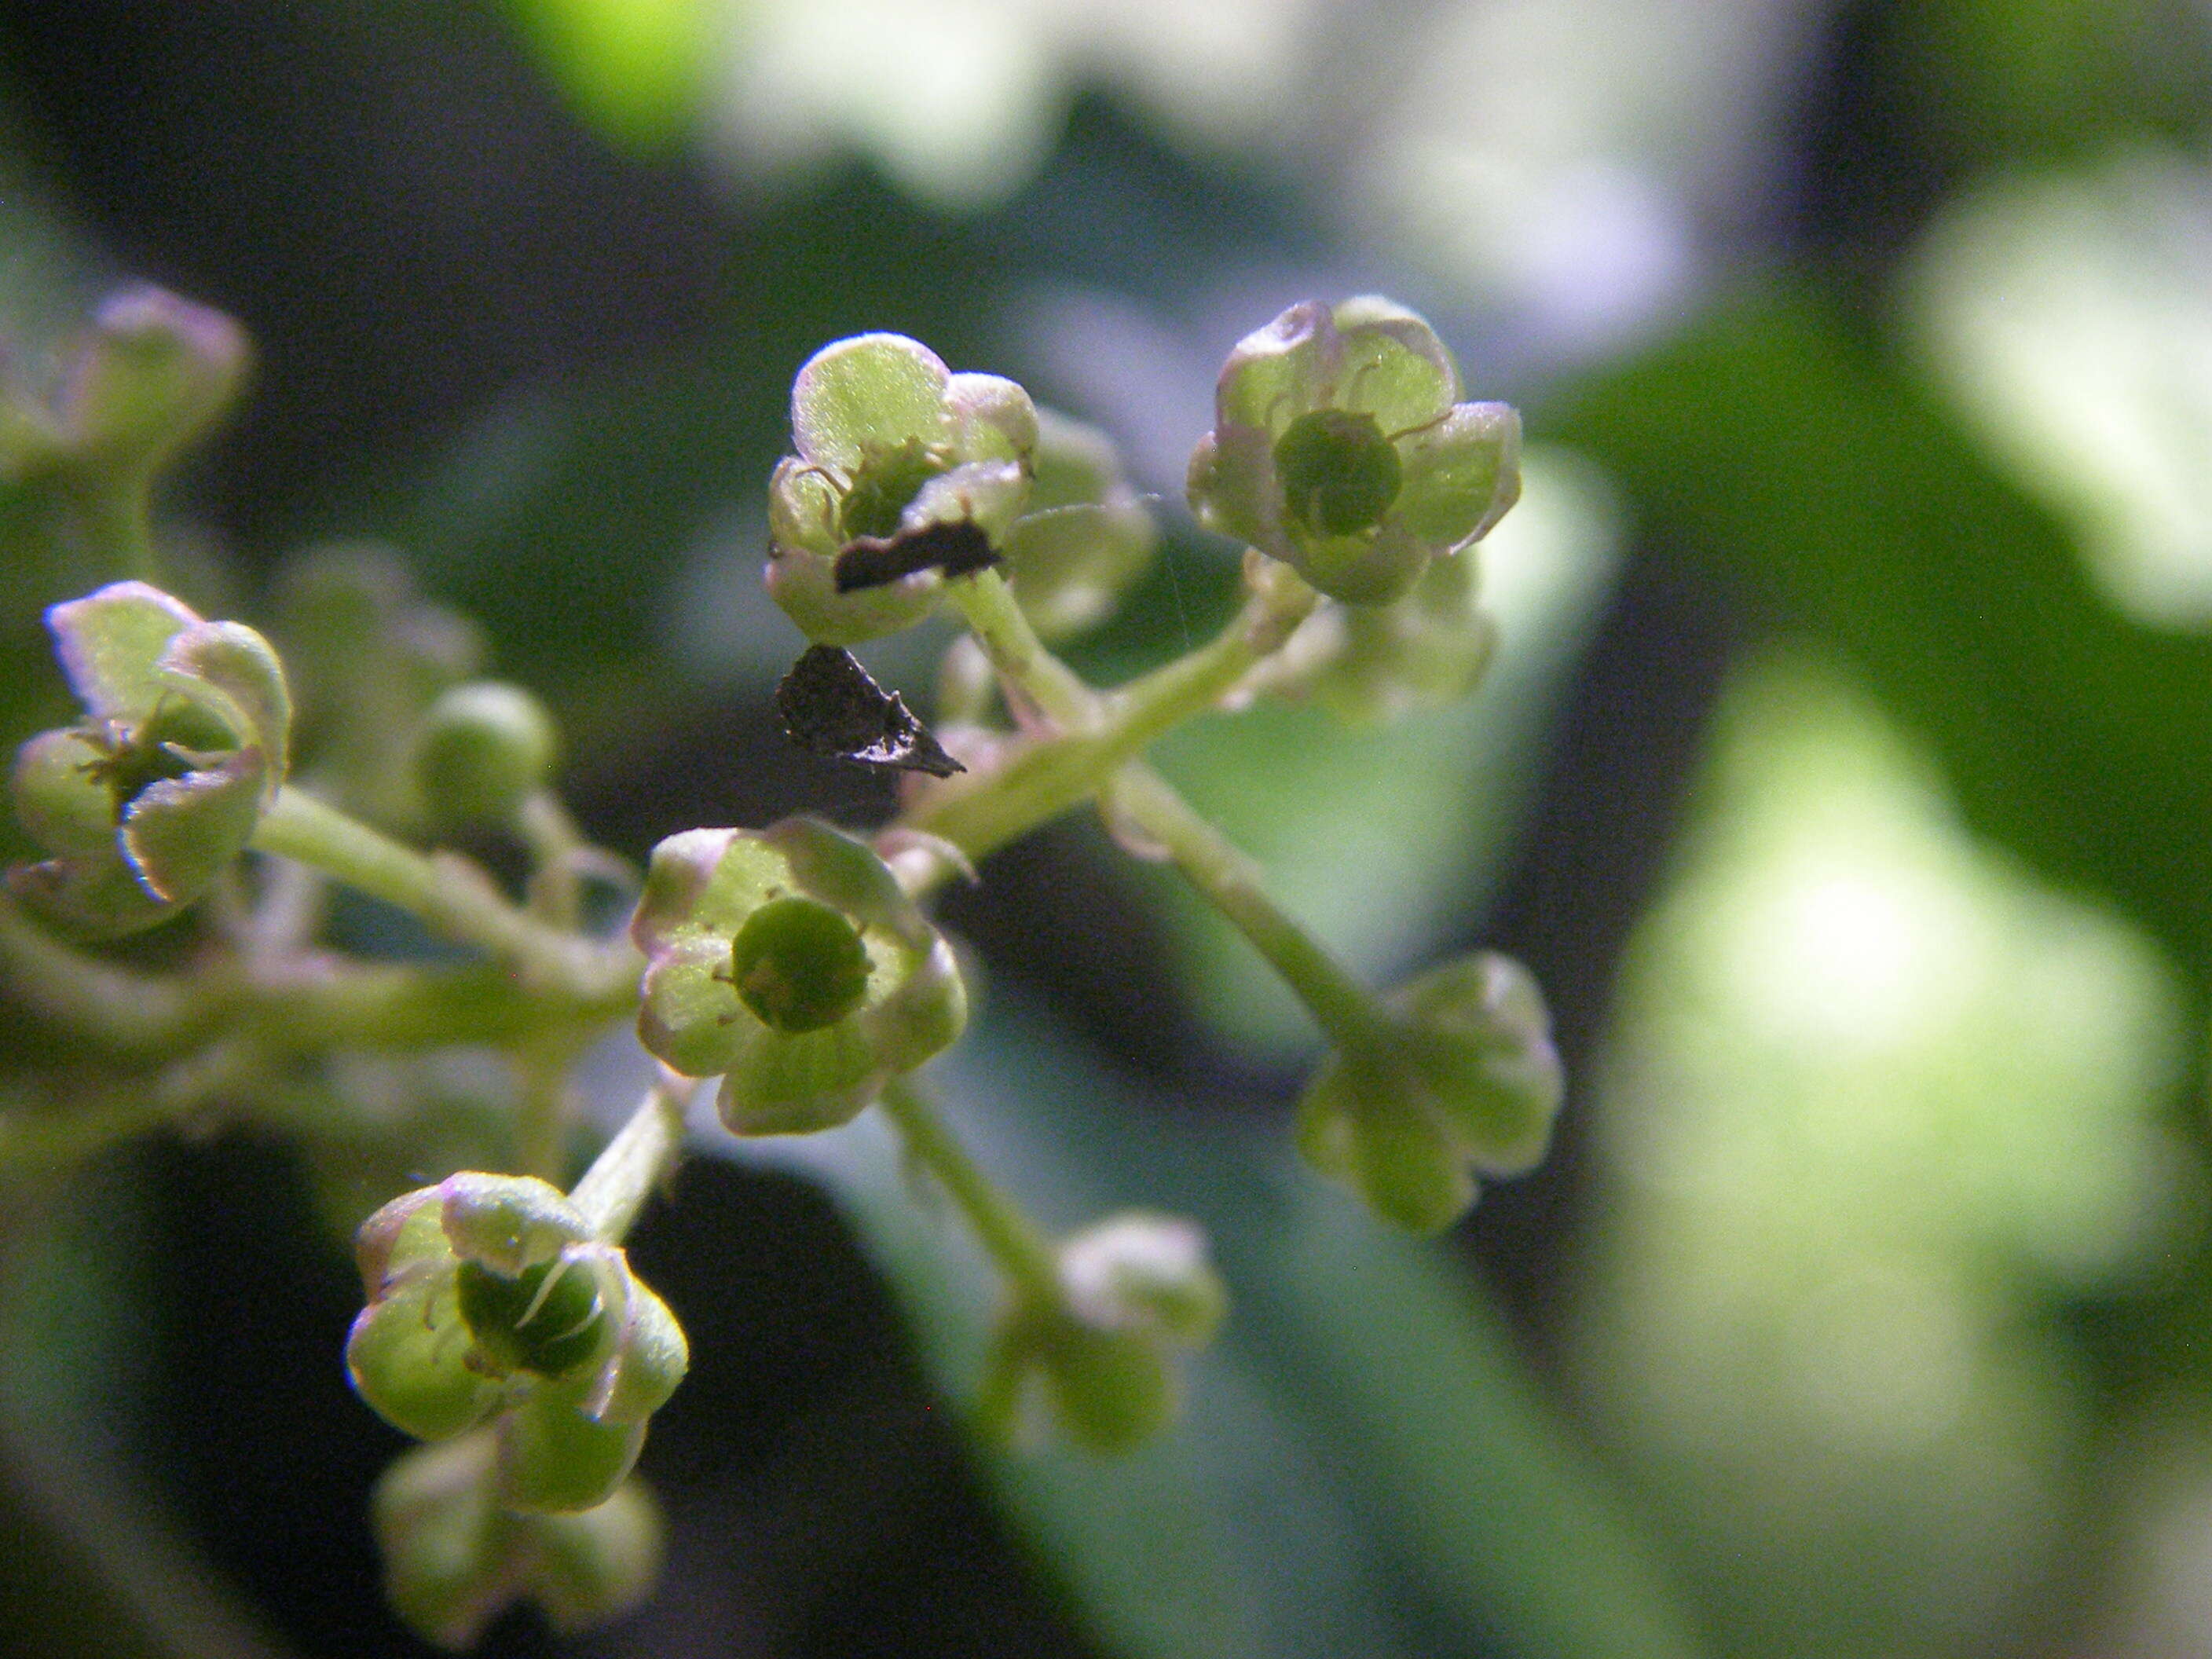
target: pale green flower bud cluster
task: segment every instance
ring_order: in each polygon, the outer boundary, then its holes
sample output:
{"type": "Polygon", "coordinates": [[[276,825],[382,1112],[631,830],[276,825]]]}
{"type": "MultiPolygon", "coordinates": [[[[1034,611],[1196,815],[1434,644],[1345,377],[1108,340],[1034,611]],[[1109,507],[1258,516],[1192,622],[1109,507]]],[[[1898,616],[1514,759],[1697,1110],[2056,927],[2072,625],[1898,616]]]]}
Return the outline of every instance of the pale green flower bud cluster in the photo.
{"type": "Polygon", "coordinates": [[[1434,1232],[1460,1217],[1475,1200],[1478,1177],[1524,1172],[1542,1158],[1562,1097],[1564,1079],[1540,992],[1524,967],[1495,953],[1479,953],[1440,964],[1386,997],[1387,1026],[1370,1041],[1341,1048],[1326,1060],[1300,1103],[1297,1129],[1299,1149],[1316,1169],[1350,1185],[1382,1214],[1415,1232],[1434,1232]]]}
{"type": "Polygon", "coordinates": [[[1209,1344],[1227,1311],[1227,1291],[1208,1260],[1205,1234],[1185,1218],[1130,1212],[1108,1218],[1063,1242],[1056,1254],[1054,1295],[1017,1299],[1000,1319],[986,1395],[1006,1401],[1017,1415],[1040,1407],[1074,1443],[1104,1453],[1127,1451],[1161,1433],[1174,1419],[1179,1405],[1176,1353],[1209,1344]]]}

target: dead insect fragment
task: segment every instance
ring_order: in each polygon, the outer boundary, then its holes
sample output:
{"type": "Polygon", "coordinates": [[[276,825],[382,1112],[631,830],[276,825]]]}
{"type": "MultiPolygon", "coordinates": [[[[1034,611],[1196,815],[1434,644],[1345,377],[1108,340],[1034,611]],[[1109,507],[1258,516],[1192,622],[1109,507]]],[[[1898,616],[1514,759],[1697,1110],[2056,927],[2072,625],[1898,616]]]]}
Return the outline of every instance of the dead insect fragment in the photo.
{"type": "Polygon", "coordinates": [[[983,528],[970,519],[933,522],[887,537],[859,535],[848,543],[834,562],[835,590],[842,594],[886,585],[927,569],[937,568],[947,578],[966,575],[1004,562],[983,528]]]}
{"type": "Polygon", "coordinates": [[[907,708],[899,694],[884,691],[848,651],[838,647],[816,644],[801,655],[777,688],[776,702],[787,736],[803,749],[870,766],[921,772],[942,779],[966,770],[907,708]]]}

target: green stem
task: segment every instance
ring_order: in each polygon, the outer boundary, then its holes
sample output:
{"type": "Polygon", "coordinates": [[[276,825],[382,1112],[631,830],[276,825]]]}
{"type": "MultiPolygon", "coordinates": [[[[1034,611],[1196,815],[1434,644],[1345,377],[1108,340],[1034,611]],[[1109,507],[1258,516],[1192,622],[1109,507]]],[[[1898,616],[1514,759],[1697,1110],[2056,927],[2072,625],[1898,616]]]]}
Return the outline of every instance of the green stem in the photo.
{"type": "Polygon", "coordinates": [[[0,1167],[12,1178],[51,1178],[115,1145],[183,1119],[205,1109],[212,1100],[238,1090],[259,1067],[259,1057],[248,1045],[228,1042],[216,1045],[152,1074],[129,1078],[94,1094],[66,1097],[58,1104],[38,1109],[0,1111],[0,1167]]]}
{"type": "Polygon", "coordinates": [[[0,963],[10,996],[25,1006],[106,1047],[125,1050],[163,1048],[175,1046],[204,1026],[211,1010],[199,986],[183,980],[155,976],[108,963],[52,936],[5,896],[0,894],[0,963]]]}
{"type": "Polygon", "coordinates": [[[540,789],[525,798],[515,815],[514,828],[529,852],[532,867],[528,893],[530,911],[549,924],[571,931],[580,924],[581,910],[580,862],[588,847],[562,802],[550,791],[540,789]]]}
{"type": "Polygon", "coordinates": [[[1109,787],[1109,804],[1127,822],[1163,847],[1181,872],[1279,973],[1334,1044],[1350,1049],[1388,1042],[1389,1019],[1372,994],[1266,893],[1262,870],[1147,765],[1133,762],[1121,769],[1109,787]]]}
{"type": "Polygon", "coordinates": [[[562,1030],[519,1046],[511,1057],[518,1084],[518,1100],[514,1129],[515,1167],[519,1172],[536,1176],[557,1186],[564,1183],[568,1167],[568,1137],[574,1115],[568,1072],[580,1043],[574,1032],[562,1030]]]}
{"type": "Polygon", "coordinates": [[[569,1194],[599,1241],[618,1244],[626,1236],[647,1198],[673,1169],[683,1146],[687,1107],[697,1082],[663,1067],[623,1129],[609,1142],[569,1194]]]}
{"type": "Polygon", "coordinates": [[[994,568],[949,583],[945,590],[1001,676],[1064,731],[1079,731],[1091,725],[1097,716],[1097,695],[1041,642],[1002,575],[994,568]]]}
{"type": "Polygon", "coordinates": [[[1061,1301],[1058,1273],[1050,1246],[1017,1204],[989,1179],[943,1121],[932,1104],[908,1079],[898,1077],[886,1085],[880,1103],[900,1132],[910,1155],[933,1175],[959,1208],[987,1251],[1007,1277],[1022,1299],[1042,1305],[1057,1305],[1061,1301]]]}
{"type": "Polygon", "coordinates": [[[251,843],[258,850],[295,859],[417,917],[437,933],[479,947],[520,969],[532,983],[588,1002],[604,995],[610,983],[635,978],[640,964],[627,944],[606,949],[547,925],[507,901],[480,868],[457,855],[421,854],[295,787],[287,787],[264,816],[251,843]]]}
{"type": "MultiPolygon", "coordinates": [[[[1035,737],[1018,747],[1003,764],[970,780],[960,779],[929,790],[902,822],[909,827],[942,836],[975,859],[1089,799],[1120,768],[1176,726],[1214,707],[1313,604],[1310,589],[1254,597],[1222,634],[1197,651],[1102,696],[1092,693],[1085,725],[1035,737]]],[[[1018,680],[1015,684],[1042,708],[1047,706],[1036,686],[1018,680]]],[[[1062,675],[1068,672],[1047,654],[1062,675]]]]}

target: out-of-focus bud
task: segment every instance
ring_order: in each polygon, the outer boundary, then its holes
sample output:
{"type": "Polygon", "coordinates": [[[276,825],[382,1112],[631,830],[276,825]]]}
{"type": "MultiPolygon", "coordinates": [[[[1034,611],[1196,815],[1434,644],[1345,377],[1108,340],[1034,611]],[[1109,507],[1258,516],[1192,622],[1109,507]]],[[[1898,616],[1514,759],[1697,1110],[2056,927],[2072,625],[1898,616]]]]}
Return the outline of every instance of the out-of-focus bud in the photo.
{"type": "Polygon", "coordinates": [[[224,314],[152,287],[137,287],[112,295],[96,313],[91,334],[69,367],[58,410],[62,429],[77,460],[144,479],[160,470],[177,451],[210,426],[231,402],[244,378],[249,351],[242,329],[224,314]]]}
{"type": "Polygon", "coordinates": [[[953,1041],[966,1021],[966,1000],[953,953],[877,854],[864,844],[816,820],[796,817],[760,831],[700,829],[669,838],[655,848],[631,933],[647,959],[639,1032],[647,1049],[686,1076],[725,1076],[719,1103],[725,1123],[736,1133],[802,1133],[845,1123],[873,1101],[888,1079],[914,1069],[953,1041]]]}
{"type": "Polygon", "coordinates": [[[1312,697],[1347,721],[1379,721],[1455,701],[1478,685],[1496,652],[1497,624],[1476,603],[1477,556],[1473,549],[1431,562],[1409,592],[1388,605],[1352,605],[1326,601],[1296,628],[1279,653],[1262,661],[1239,689],[1240,698],[1270,693],[1294,698],[1312,697]]]}
{"type": "Polygon", "coordinates": [[[1540,993],[1525,968],[1495,953],[1478,953],[1443,964],[1407,983],[1387,998],[1391,1027],[1376,1042],[1333,1054],[1324,1063],[1299,1104],[1297,1144],[1315,1168],[1355,1188],[1376,1210],[1412,1231],[1433,1233],[1458,1218],[1475,1200],[1477,1176],[1522,1173],[1542,1158],[1563,1093],[1562,1073],[1540,993]]]}
{"type": "Polygon", "coordinates": [[[1158,528],[1143,499],[1124,479],[1114,446],[1103,431],[1041,408],[1029,508],[1007,533],[1004,550],[1016,599],[1041,636],[1054,640],[1095,625],[1109,617],[1123,593],[1149,564],[1158,544],[1158,528]]]}
{"type": "Polygon", "coordinates": [[[1006,1400],[1018,1413],[1024,1401],[1040,1405],[1072,1443],[1107,1455],[1128,1451],[1162,1433],[1174,1421],[1180,1400],[1176,1352],[1203,1346],[1212,1339],[1226,1310],[1226,1289],[1207,1261],[1205,1235],[1193,1224],[1179,1218],[1132,1212],[1109,1218],[1064,1242],[1058,1254],[1059,1296],[1055,1301],[1019,1300],[1000,1316],[985,1396],[1006,1400]]]}
{"type": "Polygon", "coordinates": [[[430,817],[444,823],[500,823],[510,820],[526,799],[550,783],[560,744],[551,714],[534,696],[517,686],[496,681],[472,681],[450,688],[437,697],[424,714],[412,756],[416,783],[430,817]]]}
{"type": "Polygon", "coordinates": [[[473,1645],[501,1613],[519,1600],[536,1602],[556,1632],[568,1634],[611,1620],[640,1602],[658,1577],[662,1553],[663,1522],[646,1486],[633,1476],[596,1507],[574,1514],[516,1513],[501,1506],[499,1492],[499,1452],[493,1436],[488,1431],[410,1452],[396,1461],[378,1481],[372,1500],[372,1522],[384,1559],[387,1596],[402,1620],[425,1641],[456,1652],[473,1645]]]}

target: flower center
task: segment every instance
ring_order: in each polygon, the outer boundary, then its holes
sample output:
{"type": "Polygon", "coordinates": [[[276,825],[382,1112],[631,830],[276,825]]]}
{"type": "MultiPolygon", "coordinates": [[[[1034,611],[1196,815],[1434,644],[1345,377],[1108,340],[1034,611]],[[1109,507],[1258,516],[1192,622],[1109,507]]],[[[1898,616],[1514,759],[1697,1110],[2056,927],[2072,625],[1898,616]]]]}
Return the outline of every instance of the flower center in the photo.
{"type": "Polygon", "coordinates": [[[472,1260],[459,1263],[457,1285],[460,1310],[484,1356],[501,1371],[526,1370],[556,1378],[592,1360],[598,1350],[605,1321],[596,1282],[589,1270],[557,1260],[532,1266],[512,1279],[472,1260]]]}
{"type": "Polygon", "coordinates": [[[898,532],[902,511],[929,480],[947,470],[940,456],[918,438],[908,438],[895,447],[869,452],[860,463],[839,511],[839,529],[846,542],[862,536],[889,538],[898,532]]]}
{"type": "Polygon", "coordinates": [[[1285,514],[1307,529],[1334,535],[1352,534],[1376,526],[1399,495],[1403,469],[1395,449],[1371,415],[1323,408],[1292,420],[1273,446],[1273,461],[1283,488],[1285,514]]]}
{"type": "Polygon", "coordinates": [[[803,896],[786,896],[763,904],[749,917],[733,940],[731,978],[742,1001],[766,1026],[786,1034],[800,1034],[829,1026],[855,1010],[866,997],[871,964],[860,933],[842,913],[826,904],[803,896]]]}

